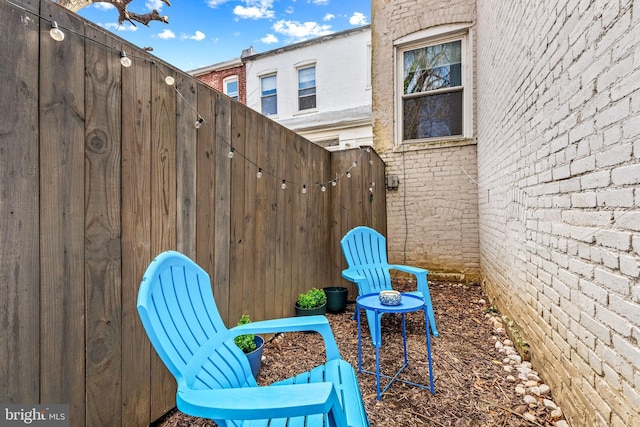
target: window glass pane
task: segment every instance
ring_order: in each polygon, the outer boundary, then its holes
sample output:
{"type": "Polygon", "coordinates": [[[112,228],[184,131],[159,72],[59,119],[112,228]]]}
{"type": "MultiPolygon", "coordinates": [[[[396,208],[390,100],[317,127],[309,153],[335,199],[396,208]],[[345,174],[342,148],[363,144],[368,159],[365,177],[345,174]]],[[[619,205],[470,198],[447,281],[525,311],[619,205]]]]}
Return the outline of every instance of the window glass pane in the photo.
{"type": "Polygon", "coordinates": [[[315,83],[315,66],[313,67],[304,68],[298,70],[298,75],[299,89],[305,89],[317,86],[315,83]]]}
{"type": "Polygon", "coordinates": [[[262,98],[261,102],[262,114],[267,115],[273,115],[277,114],[277,97],[276,74],[264,77],[261,78],[261,94],[262,98]]]}
{"type": "Polygon", "coordinates": [[[404,52],[403,55],[403,80],[404,94],[419,93],[444,88],[462,86],[461,63],[461,41],[458,40],[447,43],[424,47],[404,52]]]}
{"type": "Polygon", "coordinates": [[[261,82],[262,96],[271,95],[276,93],[276,75],[270,75],[272,76],[263,77],[261,78],[261,82]]]}
{"type": "Polygon", "coordinates": [[[226,94],[236,100],[238,99],[238,81],[236,80],[232,80],[234,81],[230,81],[226,82],[225,91],[226,94]]]}
{"type": "Polygon", "coordinates": [[[277,96],[273,95],[265,97],[262,98],[262,114],[267,115],[273,115],[277,114],[277,96]]]}
{"type": "Polygon", "coordinates": [[[310,96],[299,97],[299,110],[314,108],[316,107],[316,98],[315,94],[310,96]]]}
{"type": "Polygon", "coordinates": [[[462,126],[463,94],[462,90],[452,92],[408,98],[403,100],[403,127],[404,131],[403,140],[419,139],[457,135],[462,135],[462,126]]]}

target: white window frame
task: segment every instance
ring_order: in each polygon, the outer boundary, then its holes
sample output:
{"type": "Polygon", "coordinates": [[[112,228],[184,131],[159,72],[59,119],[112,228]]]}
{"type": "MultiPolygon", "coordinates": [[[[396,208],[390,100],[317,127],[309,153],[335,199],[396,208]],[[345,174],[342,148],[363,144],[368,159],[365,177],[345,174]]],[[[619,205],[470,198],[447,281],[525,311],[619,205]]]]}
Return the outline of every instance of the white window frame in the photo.
{"type": "Polygon", "coordinates": [[[304,61],[294,65],[295,69],[296,83],[296,106],[295,111],[298,113],[302,113],[313,112],[317,111],[318,105],[318,79],[317,66],[316,61],[304,61]],[[312,67],[314,68],[314,76],[315,84],[314,88],[315,90],[314,94],[315,98],[315,106],[311,108],[304,109],[300,109],[300,93],[299,95],[300,88],[299,75],[299,71],[305,69],[312,67]]]}
{"type": "Polygon", "coordinates": [[[232,75],[234,76],[229,76],[223,79],[223,93],[232,98],[232,99],[239,100],[239,80],[237,75],[232,75]],[[232,83],[236,81],[238,90],[234,97],[234,95],[228,93],[227,86],[230,83],[232,83]]]}
{"type": "Polygon", "coordinates": [[[395,123],[395,137],[396,145],[419,143],[439,143],[443,141],[467,141],[473,138],[473,64],[471,24],[456,24],[436,27],[409,35],[394,41],[395,69],[395,95],[394,99],[395,123]],[[437,45],[461,39],[461,65],[463,94],[462,121],[462,135],[458,135],[416,139],[404,140],[403,99],[404,92],[403,83],[404,70],[403,57],[404,52],[424,47],[437,45]]]}
{"type": "Polygon", "coordinates": [[[259,81],[260,105],[260,112],[265,115],[272,117],[276,117],[278,114],[278,79],[277,75],[278,75],[277,71],[269,70],[269,71],[261,73],[258,76],[259,81]],[[269,96],[274,96],[276,101],[276,110],[274,113],[268,114],[263,111],[263,101],[264,97],[262,91],[262,82],[264,78],[268,78],[270,77],[274,77],[276,82],[275,90],[275,94],[269,96]]]}

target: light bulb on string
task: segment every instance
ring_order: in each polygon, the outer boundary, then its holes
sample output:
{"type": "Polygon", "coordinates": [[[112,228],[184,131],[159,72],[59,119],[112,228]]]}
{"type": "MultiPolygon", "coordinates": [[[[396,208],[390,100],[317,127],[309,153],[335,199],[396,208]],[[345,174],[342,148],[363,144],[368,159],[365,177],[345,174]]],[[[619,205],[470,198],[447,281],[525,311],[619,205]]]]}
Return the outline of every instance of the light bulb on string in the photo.
{"type": "Polygon", "coordinates": [[[173,86],[175,84],[175,80],[174,77],[170,76],[166,76],[165,79],[165,83],[170,86],[173,86]]]}
{"type": "Polygon", "coordinates": [[[332,182],[332,186],[334,186],[334,188],[337,184],[337,180],[334,179],[332,182]]]}
{"type": "Polygon", "coordinates": [[[369,161],[370,166],[371,165],[373,165],[373,161],[371,158],[369,161]]]}
{"type": "Polygon", "coordinates": [[[131,60],[126,54],[124,50],[121,50],[120,53],[121,59],[120,57],[120,62],[122,66],[127,68],[131,66],[132,65],[132,61],[131,60]]]}
{"type": "Polygon", "coordinates": [[[348,170],[346,173],[346,177],[349,178],[351,178],[351,172],[348,170]]]}
{"type": "Polygon", "coordinates": [[[322,192],[326,192],[326,187],[323,183],[321,186],[321,190],[322,192]]]}
{"type": "Polygon", "coordinates": [[[257,172],[256,176],[259,180],[262,177],[263,173],[261,168],[258,168],[258,172],[257,172]]]}
{"type": "Polygon", "coordinates": [[[358,167],[357,166],[358,162],[356,161],[355,160],[352,164],[352,168],[358,167]]]}
{"type": "Polygon", "coordinates": [[[307,192],[306,184],[303,184],[302,191],[301,189],[302,194],[306,194],[307,192]]]}
{"type": "Polygon", "coordinates": [[[64,32],[58,27],[58,25],[56,21],[52,21],[51,23],[50,36],[56,41],[60,42],[64,40],[65,36],[64,32]]]}
{"type": "Polygon", "coordinates": [[[198,117],[198,118],[194,124],[194,127],[197,129],[199,129],[202,125],[204,123],[204,119],[202,117],[198,117]]]}
{"type": "Polygon", "coordinates": [[[282,180],[281,189],[284,190],[285,190],[287,185],[286,186],[286,181],[284,180],[282,180]]]}
{"type": "Polygon", "coordinates": [[[234,158],[235,153],[235,149],[232,147],[229,152],[228,155],[228,156],[230,159],[234,158]]]}

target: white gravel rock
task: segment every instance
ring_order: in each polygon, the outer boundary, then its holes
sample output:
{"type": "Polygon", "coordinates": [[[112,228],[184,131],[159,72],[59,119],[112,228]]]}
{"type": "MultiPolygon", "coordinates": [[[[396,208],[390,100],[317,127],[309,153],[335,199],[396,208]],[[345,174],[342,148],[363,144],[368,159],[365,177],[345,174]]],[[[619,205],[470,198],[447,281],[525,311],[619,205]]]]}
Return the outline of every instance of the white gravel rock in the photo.
{"type": "Polygon", "coordinates": [[[526,392],[525,388],[520,386],[516,386],[515,388],[515,392],[518,394],[522,395],[526,394],[526,392]]]}
{"type": "Polygon", "coordinates": [[[555,426],[558,427],[569,427],[569,424],[564,420],[558,420],[560,421],[556,421],[555,426]]]}
{"type": "Polygon", "coordinates": [[[535,422],[537,419],[535,415],[527,412],[523,416],[526,420],[531,422],[535,422]]]}
{"type": "Polygon", "coordinates": [[[549,385],[543,383],[543,384],[540,385],[540,393],[544,395],[549,393],[550,391],[550,386],[547,386],[549,385]]]}
{"type": "Polygon", "coordinates": [[[543,399],[543,402],[544,406],[552,410],[558,409],[557,405],[551,400],[547,399],[543,399]]]}
{"type": "Polygon", "coordinates": [[[537,406],[538,404],[538,400],[533,396],[529,395],[525,395],[523,398],[524,402],[529,405],[532,406],[537,406]]]}

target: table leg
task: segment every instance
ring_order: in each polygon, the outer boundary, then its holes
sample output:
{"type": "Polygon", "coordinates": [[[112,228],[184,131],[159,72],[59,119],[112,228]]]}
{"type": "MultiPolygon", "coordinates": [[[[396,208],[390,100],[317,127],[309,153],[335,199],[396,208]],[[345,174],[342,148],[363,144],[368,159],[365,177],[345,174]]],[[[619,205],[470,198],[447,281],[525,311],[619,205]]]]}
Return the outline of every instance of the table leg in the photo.
{"type": "Polygon", "coordinates": [[[357,321],[358,337],[358,372],[362,374],[362,354],[361,335],[361,331],[360,308],[356,303],[356,317],[357,321]]]}
{"type": "Polygon", "coordinates": [[[433,396],[434,392],[433,372],[431,352],[430,331],[430,324],[426,307],[424,308],[425,318],[425,325],[426,335],[427,351],[428,359],[429,373],[430,387],[430,391],[433,396]]]}
{"type": "MultiPolygon", "coordinates": [[[[374,344],[376,352],[376,373],[377,395],[377,400],[381,400],[380,385],[380,372],[379,353],[379,349],[382,340],[380,338],[379,342],[374,344]]],[[[375,321],[375,329],[376,337],[381,337],[381,330],[380,321],[375,321]]],[[[376,310],[375,314],[376,318],[380,315],[376,310]]]]}
{"type": "Polygon", "coordinates": [[[402,313],[402,323],[403,343],[404,358],[404,362],[405,368],[408,364],[407,343],[406,336],[406,326],[405,313],[402,313]]]}

